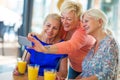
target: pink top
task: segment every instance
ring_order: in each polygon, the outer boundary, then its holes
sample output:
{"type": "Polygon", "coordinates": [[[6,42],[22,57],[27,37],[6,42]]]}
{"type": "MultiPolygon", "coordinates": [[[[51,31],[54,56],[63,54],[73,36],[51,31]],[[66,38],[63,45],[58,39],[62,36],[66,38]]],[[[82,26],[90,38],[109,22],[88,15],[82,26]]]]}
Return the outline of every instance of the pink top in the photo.
{"type": "Polygon", "coordinates": [[[95,42],[95,39],[91,36],[86,34],[85,30],[81,27],[79,28],[77,28],[75,32],[73,34],[70,40],[55,44],[58,48],[58,52],[56,53],[62,54],[60,53],[64,54],[63,53],[69,54],[68,55],[70,62],[70,66],[76,71],[81,72],[82,70],[82,62],[84,58],[87,54],[88,52],[91,48],[95,42]]]}

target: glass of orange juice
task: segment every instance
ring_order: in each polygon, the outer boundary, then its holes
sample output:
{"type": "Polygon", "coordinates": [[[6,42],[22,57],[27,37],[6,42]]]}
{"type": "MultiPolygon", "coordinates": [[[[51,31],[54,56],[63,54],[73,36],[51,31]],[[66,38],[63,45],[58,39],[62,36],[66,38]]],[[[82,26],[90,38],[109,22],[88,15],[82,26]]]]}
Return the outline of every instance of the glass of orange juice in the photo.
{"type": "Polygon", "coordinates": [[[18,72],[21,74],[24,74],[26,70],[26,66],[27,62],[20,59],[19,59],[17,63],[18,68],[18,72]]]}
{"type": "Polygon", "coordinates": [[[40,65],[36,65],[30,64],[28,66],[28,80],[37,80],[38,78],[39,66],[40,65]]]}
{"type": "Polygon", "coordinates": [[[54,69],[44,69],[44,80],[56,80],[56,70],[54,69]]]}

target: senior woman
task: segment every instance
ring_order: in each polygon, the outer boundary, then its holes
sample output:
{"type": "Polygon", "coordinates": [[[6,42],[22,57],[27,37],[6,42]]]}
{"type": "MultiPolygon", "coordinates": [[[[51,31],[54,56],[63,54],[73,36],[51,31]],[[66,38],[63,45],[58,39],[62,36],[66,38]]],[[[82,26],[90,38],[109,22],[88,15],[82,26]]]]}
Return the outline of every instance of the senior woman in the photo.
{"type": "Polygon", "coordinates": [[[95,44],[89,52],[85,59],[84,60],[82,64],[82,72],[78,78],[77,76],[77,79],[82,80],[118,80],[116,79],[117,75],[118,59],[118,55],[119,51],[118,44],[113,36],[113,32],[112,34],[111,31],[106,28],[107,20],[107,18],[103,11],[96,9],[91,9],[87,11],[81,16],[83,23],[83,25],[87,33],[88,34],[92,35],[96,40],[96,43],[95,44]]]}

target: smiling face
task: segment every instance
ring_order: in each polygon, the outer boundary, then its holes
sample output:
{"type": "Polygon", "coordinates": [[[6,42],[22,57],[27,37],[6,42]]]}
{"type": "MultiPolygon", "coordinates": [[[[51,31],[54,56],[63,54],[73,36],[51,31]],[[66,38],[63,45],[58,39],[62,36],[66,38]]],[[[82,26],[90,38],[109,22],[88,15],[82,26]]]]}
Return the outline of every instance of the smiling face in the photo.
{"type": "Polygon", "coordinates": [[[60,29],[60,22],[57,20],[53,18],[48,18],[44,24],[44,32],[47,38],[55,38],[53,37],[57,36],[58,33],[60,29]]]}
{"type": "Polygon", "coordinates": [[[84,14],[83,19],[82,17],[83,26],[85,29],[88,35],[89,34],[94,35],[96,32],[102,28],[101,25],[102,27],[101,22],[101,20],[99,19],[94,18],[91,16],[86,15],[88,14],[84,14]]]}
{"type": "Polygon", "coordinates": [[[77,24],[79,20],[75,14],[74,11],[69,11],[71,12],[63,12],[61,15],[61,21],[65,31],[69,31],[75,29],[77,26],[77,24]]]}

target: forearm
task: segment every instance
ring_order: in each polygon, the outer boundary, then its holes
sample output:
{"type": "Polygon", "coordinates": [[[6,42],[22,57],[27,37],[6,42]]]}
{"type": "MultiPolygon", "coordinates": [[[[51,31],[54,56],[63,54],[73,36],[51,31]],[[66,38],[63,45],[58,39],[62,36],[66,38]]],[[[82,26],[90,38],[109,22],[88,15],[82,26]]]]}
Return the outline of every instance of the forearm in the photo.
{"type": "MultiPolygon", "coordinates": [[[[72,43],[75,41],[63,41],[65,42],[61,42],[54,45],[46,46],[44,47],[44,51],[42,52],[49,53],[54,53],[59,54],[57,53],[62,54],[67,54],[80,48],[81,47],[77,44],[72,43]],[[78,46],[77,47],[77,45],[78,45],[78,46]]],[[[43,49],[42,48],[42,50],[43,50],[43,49]]]]}
{"type": "Polygon", "coordinates": [[[57,54],[58,49],[57,46],[52,45],[50,46],[45,46],[44,48],[44,52],[47,53],[52,53],[57,54]]]}
{"type": "Polygon", "coordinates": [[[70,40],[59,43],[55,44],[55,47],[56,45],[58,49],[57,53],[70,53],[74,51],[78,50],[84,46],[86,45],[87,37],[87,36],[84,32],[79,29],[75,31],[70,40]]]}
{"type": "Polygon", "coordinates": [[[93,75],[93,76],[83,78],[80,76],[77,77],[76,80],[98,80],[97,76],[93,75]]]}
{"type": "Polygon", "coordinates": [[[67,78],[67,72],[57,72],[57,76],[63,78],[67,78]]]}
{"type": "Polygon", "coordinates": [[[68,68],[67,64],[69,63],[67,63],[68,59],[67,57],[65,58],[64,58],[61,60],[60,61],[59,71],[57,73],[58,77],[60,77],[64,79],[67,78],[68,68]]]}
{"type": "Polygon", "coordinates": [[[95,76],[91,76],[87,78],[85,79],[87,80],[98,80],[97,76],[93,75],[95,76]]]}

